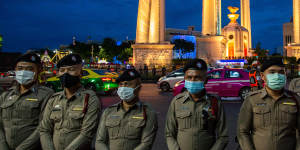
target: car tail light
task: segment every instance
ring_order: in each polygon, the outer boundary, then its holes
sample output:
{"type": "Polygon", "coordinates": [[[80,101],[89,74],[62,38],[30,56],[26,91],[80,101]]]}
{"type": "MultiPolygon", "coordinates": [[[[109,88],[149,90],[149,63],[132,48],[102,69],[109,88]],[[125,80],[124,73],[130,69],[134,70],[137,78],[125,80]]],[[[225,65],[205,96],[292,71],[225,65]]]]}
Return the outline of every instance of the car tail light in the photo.
{"type": "Polygon", "coordinates": [[[111,78],[101,78],[101,80],[105,82],[106,81],[111,81],[111,78]]]}

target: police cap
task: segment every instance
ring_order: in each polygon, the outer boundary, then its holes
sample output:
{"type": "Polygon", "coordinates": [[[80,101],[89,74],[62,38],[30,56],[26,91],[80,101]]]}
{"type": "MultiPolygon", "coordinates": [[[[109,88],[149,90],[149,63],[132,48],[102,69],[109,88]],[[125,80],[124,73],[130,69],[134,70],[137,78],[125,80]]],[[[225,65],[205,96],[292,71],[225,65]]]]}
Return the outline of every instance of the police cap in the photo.
{"type": "Polygon", "coordinates": [[[264,61],[261,67],[261,72],[263,72],[272,66],[275,66],[284,67],[283,59],[280,57],[274,57],[270,58],[266,58],[268,59],[264,61]]]}
{"type": "Polygon", "coordinates": [[[183,69],[184,73],[188,70],[200,70],[207,71],[207,65],[205,61],[201,59],[193,59],[189,61],[188,61],[186,65],[185,65],[183,69]]]}
{"type": "Polygon", "coordinates": [[[135,69],[127,69],[118,77],[117,82],[119,83],[125,81],[131,81],[142,77],[140,75],[135,69]]]}
{"type": "Polygon", "coordinates": [[[59,62],[57,64],[57,68],[63,67],[66,66],[71,66],[75,65],[82,64],[82,57],[81,59],[80,55],[76,54],[70,54],[66,56],[59,60],[59,62]]]}
{"type": "Polygon", "coordinates": [[[36,53],[32,52],[27,52],[29,53],[26,53],[21,56],[16,60],[16,64],[19,62],[28,62],[33,63],[39,65],[41,64],[41,60],[40,58],[36,53]]]}

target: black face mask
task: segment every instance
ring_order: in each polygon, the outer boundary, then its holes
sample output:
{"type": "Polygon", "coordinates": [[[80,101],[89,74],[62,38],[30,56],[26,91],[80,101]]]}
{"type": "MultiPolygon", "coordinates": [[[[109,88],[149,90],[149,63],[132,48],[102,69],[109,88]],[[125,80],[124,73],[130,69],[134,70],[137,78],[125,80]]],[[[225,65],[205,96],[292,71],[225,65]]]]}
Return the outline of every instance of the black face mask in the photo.
{"type": "Polygon", "coordinates": [[[80,80],[79,76],[73,76],[67,73],[66,73],[61,76],[59,78],[62,86],[66,88],[70,88],[76,85],[80,82],[80,80]]]}

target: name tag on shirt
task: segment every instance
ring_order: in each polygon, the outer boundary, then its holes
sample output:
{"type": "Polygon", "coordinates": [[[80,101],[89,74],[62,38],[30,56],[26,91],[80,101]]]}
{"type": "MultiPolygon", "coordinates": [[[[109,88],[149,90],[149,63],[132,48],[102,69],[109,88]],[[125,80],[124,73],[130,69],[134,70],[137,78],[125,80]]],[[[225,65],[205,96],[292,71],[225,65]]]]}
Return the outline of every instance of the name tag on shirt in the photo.
{"type": "Polygon", "coordinates": [[[285,103],[281,103],[285,105],[290,105],[295,106],[296,104],[297,103],[289,102],[283,102],[285,103]]]}
{"type": "Polygon", "coordinates": [[[25,99],[28,101],[38,101],[38,99],[30,98],[25,99]]]}
{"type": "Polygon", "coordinates": [[[131,117],[134,119],[144,119],[144,117],[136,116],[131,117]]]}

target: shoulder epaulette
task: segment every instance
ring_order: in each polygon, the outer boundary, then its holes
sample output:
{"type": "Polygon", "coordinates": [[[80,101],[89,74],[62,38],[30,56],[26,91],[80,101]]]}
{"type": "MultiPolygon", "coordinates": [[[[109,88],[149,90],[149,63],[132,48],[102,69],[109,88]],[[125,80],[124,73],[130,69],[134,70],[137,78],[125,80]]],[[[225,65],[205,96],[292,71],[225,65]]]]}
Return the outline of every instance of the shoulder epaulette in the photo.
{"type": "Polygon", "coordinates": [[[174,99],[177,100],[178,100],[186,96],[186,93],[184,92],[182,93],[181,93],[175,96],[174,99]]]}
{"type": "Polygon", "coordinates": [[[59,91],[61,92],[57,92],[52,95],[52,97],[55,97],[60,95],[63,94],[63,91],[59,91]]]}
{"type": "Polygon", "coordinates": [[[263,91],[259,90],[256,90],[258,91],[254,91],[250,92],[248,96],[252,96],[258,94],[259,94],[263,91]]]}

